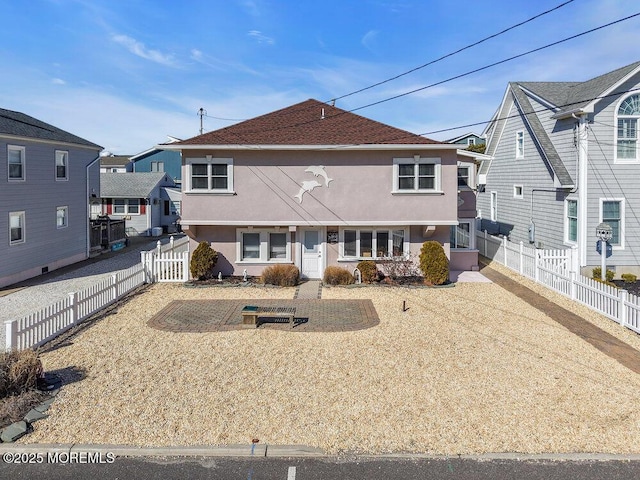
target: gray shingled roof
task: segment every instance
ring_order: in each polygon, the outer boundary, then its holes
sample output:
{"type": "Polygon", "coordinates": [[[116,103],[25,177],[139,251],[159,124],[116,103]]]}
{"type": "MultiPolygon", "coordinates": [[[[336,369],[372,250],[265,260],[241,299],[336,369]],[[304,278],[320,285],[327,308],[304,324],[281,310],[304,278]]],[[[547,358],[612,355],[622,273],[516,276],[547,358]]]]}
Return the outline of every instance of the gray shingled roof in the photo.
{"type": "Polygon", "coordinates": [[[583,82],[514,82],[559,108],[560,113],[586,107],[595,99],[600,96],[634,70],[640,66],[640,62],[636,62],[583,82]]]}
{"type": "Polygon", "coordinates": [[[145,172],[143,173],[104,173],[100,174],[100,187],[101,197],[106,198],[145,198],[149,197],[151,192],[166,176],[168,180],[172,180],[163,172],[145,172]]]}
{"type": "Polygon", "coordinates": [[[123,167],[127,165],[130,160],[129,156],[116,155],[112,156],[100,156],[100,165],[104,167],[115,167],[119,166],[123,167]]]}
{"type": "Polygon", "coordinates": [[[0,108],[0,134],[31,138],[56,142],[61,142],[88,146],[102,151],[102,147],[70,133],[22,113],[0,108]]]}
{"type": "Polygon", "coordinates": [[[531,131],[542,151],[542,152],[560,184],[565,187],[569,187],[574,186],[574,182],[561,159],[548,135],[530,103],[528,97],[517,84],[510,83],[511,90],[517,104],[523,115],[523,119],[528,125],[531,131]]]}

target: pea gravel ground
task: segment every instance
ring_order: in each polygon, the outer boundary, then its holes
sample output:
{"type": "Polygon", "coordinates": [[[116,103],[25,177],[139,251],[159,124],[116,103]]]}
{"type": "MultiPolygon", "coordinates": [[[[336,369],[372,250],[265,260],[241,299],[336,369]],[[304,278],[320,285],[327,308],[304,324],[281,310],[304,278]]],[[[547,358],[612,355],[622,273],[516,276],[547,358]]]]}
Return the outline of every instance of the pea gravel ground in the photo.
{"type": "MultiPolygon", "coordinates": [[[[371,298],[381,320],[377,327],[356,332],[317,333],[260,329],[205,333],[169,333],[148,328],[147,321],[173,300],[292,298],[295,289],[229,288],[188,289],[180,285],[155,284],[130,300],[119,309],[73,337],[71,343],[42,355],[46,370],[81,369],[87,377],[64,387],[50,410],[50,418],[34,423],[35,431],[20,441],[24,443],[83,443],[152,446],[248,444],[254,437],[267,444],[299,444],[322,448],[329,454],[407,452],[451,455],[496,452],[549,453],[597,452],[606,453],[640,453],[640,377],[567,331],[544,314],[498,286],[490,283],[462,283],[448,289],[362,288],[323,288],[323,298],[339,299],[371,298]],[[402,313],[403,299],[410,309],[402,313]]],[[[573,306],[589,321],[600,322],[627,341],[628,333],[614,323],[578,306],[573,306]]],[[[557,302],[570,303],[559,296],[557,302]]]]}

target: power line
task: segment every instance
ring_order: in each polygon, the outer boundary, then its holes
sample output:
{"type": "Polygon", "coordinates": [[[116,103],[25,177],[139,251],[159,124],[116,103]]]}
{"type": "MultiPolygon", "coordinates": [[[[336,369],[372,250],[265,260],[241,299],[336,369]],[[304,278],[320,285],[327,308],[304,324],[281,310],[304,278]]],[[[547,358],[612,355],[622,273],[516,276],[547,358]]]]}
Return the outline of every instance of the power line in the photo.
{"type": "Polygon", "coordinates": [[[438,58],[399,74],[373,84],[335,98],[330,100],[331,101],[339,100],[368,90],[395,80],[431,65],[453,56],[464,51],[479,45],[489,40],[497,37],[550,13],[563,7],[574,1],[575,0],[570,0],[534,16],[526,20],[511,26],[501,31],[486,37],[480,40],[438,58]]]}

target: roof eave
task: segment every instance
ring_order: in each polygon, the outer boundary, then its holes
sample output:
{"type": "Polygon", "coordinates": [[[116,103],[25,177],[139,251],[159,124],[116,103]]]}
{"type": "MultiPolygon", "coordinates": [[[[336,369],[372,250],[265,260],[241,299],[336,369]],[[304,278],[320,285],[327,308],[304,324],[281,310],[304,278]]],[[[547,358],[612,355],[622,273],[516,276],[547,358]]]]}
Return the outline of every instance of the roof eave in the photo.
{"type": "Polygon", "coordinates": [[[367,144],[345,145],[251,145],[225,144],[206,144],[158,145],[154,147],[163,150],[179,151],[184,150],[286,150],[306,150],[310,151],[323,150],[414,150],[418,149],[425,150],[457,150],[460,145],[443,143],[427,144],[415,143],[417,144],[367,144]]]}
{"type": "Polygon", "coordinates": [[[558,112],[550,117],[555,120],[564,119],[575,116],[579,116],[586,115],[592,111],[583,108],[578,108],[570,110],[558,112]]]}

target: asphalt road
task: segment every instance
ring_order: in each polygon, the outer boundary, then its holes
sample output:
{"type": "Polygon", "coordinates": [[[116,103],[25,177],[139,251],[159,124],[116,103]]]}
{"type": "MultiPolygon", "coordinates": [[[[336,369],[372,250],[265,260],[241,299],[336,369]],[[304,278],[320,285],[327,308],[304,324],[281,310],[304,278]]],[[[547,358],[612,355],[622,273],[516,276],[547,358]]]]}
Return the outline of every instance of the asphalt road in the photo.
{"type": "Polygon", "coordinates": [[[640,462],[619,460],[613,461],[573,460],[483,460],[450,458],[424,459],[305,458],[228,458],[224,457],[192,458],[170,458],[116,458],[113,463],[97,464],[44,463],[27,465],[3,463],[0,467],[0,478],[17,480],[42,478],[52,480],[91,478],[110,479],[169,479],[176,478],[196,480],[212,479],[255,480],[390,480],[420,479],[471,480],[483,479],[502,480],[561,480],[570,479],[593,480],[622,480],[640,478],[640,462]]]}

